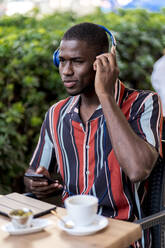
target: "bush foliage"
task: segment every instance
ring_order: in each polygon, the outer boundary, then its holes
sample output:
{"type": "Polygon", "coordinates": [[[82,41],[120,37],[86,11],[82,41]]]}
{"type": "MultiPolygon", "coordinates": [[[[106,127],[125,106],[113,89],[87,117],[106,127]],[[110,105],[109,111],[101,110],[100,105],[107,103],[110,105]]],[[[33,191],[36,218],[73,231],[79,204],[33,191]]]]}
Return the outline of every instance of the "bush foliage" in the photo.
{"type": "Polygon", "coordinates": [[[79,17],[72,13],[55,13],[51,15],[38,18],[36,10],[29,16],[16,15],[11,17],[1,17],[0,22],[0,93],[1,97],[0,102],[0,194],[16,191],[23,192],[23,183],[22,178],[24,172],[27,167],[33,151],[36,145],[42,121],[47,110],[52,104],[66,96],[65,91],[60,81],[58,70],[53,66],[52,59],[52,55],[55,49],[59,46],[60,40],[64,32],[72,25],[80,22],[89,21],[103,25],[112,30],[116,37],[118,46],[117,47],[118,64],[120,69],[120,79],[132,87],[144,89],[151,89],[150,79],[153,63],[161,56],[162,50],[165,46],[165,12],[163,9],[161,13],[151,13],[144,10],[120,10],[116,13],[110,13],[104,14],[98,9],[95,13],[87,16],[79,17]]]}

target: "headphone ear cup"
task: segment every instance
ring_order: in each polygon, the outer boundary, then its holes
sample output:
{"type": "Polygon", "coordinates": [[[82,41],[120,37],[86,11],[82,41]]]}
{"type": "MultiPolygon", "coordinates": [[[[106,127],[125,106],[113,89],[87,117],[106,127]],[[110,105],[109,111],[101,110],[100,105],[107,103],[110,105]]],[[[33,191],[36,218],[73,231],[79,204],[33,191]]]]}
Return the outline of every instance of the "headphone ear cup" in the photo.
{"type": "Polygon", "coordinates": [[[59,48],[54,52],[53,57],[53,62],[54,64],[58,69],[60,61],[59,60],[59,48]]]}

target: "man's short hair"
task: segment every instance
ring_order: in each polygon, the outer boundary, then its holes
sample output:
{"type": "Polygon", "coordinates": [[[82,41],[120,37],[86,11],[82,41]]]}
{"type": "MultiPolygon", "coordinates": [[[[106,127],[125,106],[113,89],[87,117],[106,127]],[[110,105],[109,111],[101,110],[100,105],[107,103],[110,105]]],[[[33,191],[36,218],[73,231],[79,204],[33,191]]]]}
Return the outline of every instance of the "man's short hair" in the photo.
{"type": "Polygon", "coordinates": [[[78,40],[87,42],[87,44],[95,49],[96,49],[96,54],[100,54],[103,53],[108,52],[109,46],[109,41],[105,30],[98,25],[93,23],[85,22],[83,23],[77,24],[73,26],[65,32],[64,36],[63,36],[62,40],[78,40]]]}

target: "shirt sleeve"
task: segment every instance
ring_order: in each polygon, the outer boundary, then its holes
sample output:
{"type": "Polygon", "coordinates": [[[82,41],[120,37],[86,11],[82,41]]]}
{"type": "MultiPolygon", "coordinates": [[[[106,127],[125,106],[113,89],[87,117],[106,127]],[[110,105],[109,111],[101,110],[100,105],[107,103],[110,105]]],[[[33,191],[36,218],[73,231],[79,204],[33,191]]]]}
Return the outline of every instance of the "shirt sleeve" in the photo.
{"type": "Polygon", "coordinates": [[[152,85],[155,90],[159,95],[162,103],[163,109],[163,114],[165,117],[165,79],[164,81],[165,73],[165,56],[164,56],[159,60],[158,60],[154,67],[154,69],[151,76],[151,81],[152,85]]]}
{"type": "Polygon", "coordinates": [[[139,136],[145,140],[153,146],[160,152],[161,148],[160,149],[161,139],[161,132],[162,132],[161,128],[162,114],[161,107],[161,103],[157,93],[150,92],[144,97],[143,95],[138,97],[138,98],[132,107],[132,110],[133,116],[130,121],[130,124],[133,129],[137,134],[139,136]],[[139,105],[138,110],[137,109],[137,104],[139,105]],[[135,113],[134,108],[136,108],[136,112],[135,113]]]}
{"type": "Polygon", "coordinates": [[[38,143],[34,152],[32,158],[30,162],[30,168],[36,170],[39,166],[43,166],[44,167],[49,171],[51,171],[53,166],[54,168],[56,165],[56,160],[54,148],[51,138],[49,130],[49,122],[48,113],[47,113],[43,122],[41,129],[39,138],[38,143]]]}

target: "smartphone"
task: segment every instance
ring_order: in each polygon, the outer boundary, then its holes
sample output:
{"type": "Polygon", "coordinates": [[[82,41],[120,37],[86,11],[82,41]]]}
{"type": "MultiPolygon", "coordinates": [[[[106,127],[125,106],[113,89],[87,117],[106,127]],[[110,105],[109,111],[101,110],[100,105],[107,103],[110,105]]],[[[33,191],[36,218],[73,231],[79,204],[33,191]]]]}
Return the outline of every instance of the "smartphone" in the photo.
{"type": "Polygon", "coordinates": [[[29,173],[25,173],[24,176],[33,180],[40,181],[45,180],[49,183],[47,184],[51,184],[55,182],[53,179],[49,178],[42,174],[29,173]]]}

